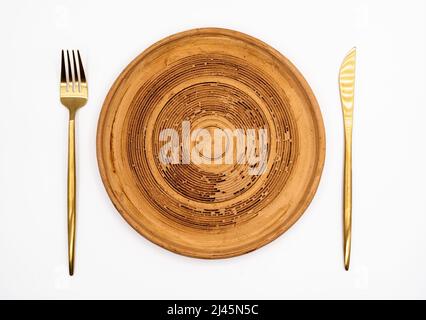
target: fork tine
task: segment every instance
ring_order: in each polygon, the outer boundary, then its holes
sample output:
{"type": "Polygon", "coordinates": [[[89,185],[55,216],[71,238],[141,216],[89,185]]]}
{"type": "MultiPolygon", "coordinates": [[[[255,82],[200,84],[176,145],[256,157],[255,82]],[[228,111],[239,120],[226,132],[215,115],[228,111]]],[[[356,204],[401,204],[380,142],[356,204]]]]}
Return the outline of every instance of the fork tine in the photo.
{"type": "Polygon", "coordinates": [[[77,68],[77,63],[75,55],[74,50],[72,50],[73,64],[73,71],[75,84],[78,90],[79,92],[80,90],[80,85],[78,77],[77,68]]]}
{"type": "Polygon", "coordinates": [[[77,52],[79,64],[80,78],[81,83],[86,83],[86,79],[84,70],[81,58],[79,51],[78,49],[77,52]]]}
{"type": "Polygon", "coordinates": [[[71,85],[73,90],[74,90],[74,78],[72,74],[71,65],[71,61],[68,49],[67,51],[67,55],[68,67],[68,85],[71,85]]]}
{"type": "Polygon", "coordinates": [[[62,83],[66,83],[67,82],[66,78],[65,63],[64,54],[64,50],[62,50],[61,57],[61,81],[62,83]]]}

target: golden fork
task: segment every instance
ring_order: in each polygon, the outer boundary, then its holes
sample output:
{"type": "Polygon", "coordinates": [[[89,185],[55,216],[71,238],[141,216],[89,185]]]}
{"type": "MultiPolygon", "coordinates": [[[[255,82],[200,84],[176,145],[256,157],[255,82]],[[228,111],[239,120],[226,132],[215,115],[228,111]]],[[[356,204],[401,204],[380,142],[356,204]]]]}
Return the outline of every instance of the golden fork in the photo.
{"type": "Polygon", "coordinates": [[[60,100],[63,105],[68,108],[69,112],[68,153],[68,195],[67,199],[68,221],[68,247],[69,273],[72,277],[74,273],[75,241],[76,219],[76,175],[75,152],[75,119],[76,111],[87,103],[88,97],[88,88],[84,71],[79,51],[77,50],[78,62],[76,59],[75,50],[72,51],[72,60],[68,50],[66,52],[67,59],[65,59],[64,50],[62,50],[61,59],[61,71],[60,94],[60,100]]]}
{"type": "Polygon", "coordinates": [[[343,215],[344,221],[343,225],[344,229],[344,261],[345,269],[349,270],[351,247],[352,212],[352,139],[353,117],[354,98],[355,76],[356,54],[356,48],[353,48],[345,57],[340,68],[339,75],[339,82],[340,96],[344,122],[345,150],[344,175],[344,211],[343,215]]]}

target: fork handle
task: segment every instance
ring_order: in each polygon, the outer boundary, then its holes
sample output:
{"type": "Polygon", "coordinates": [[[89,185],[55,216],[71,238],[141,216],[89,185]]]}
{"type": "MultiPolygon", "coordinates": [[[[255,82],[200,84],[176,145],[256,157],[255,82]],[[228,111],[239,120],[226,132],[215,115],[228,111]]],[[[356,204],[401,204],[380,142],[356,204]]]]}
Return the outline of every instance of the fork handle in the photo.
{"type": "Polygon", "coordinates": [[[348,270],[349,269],[351,248],[351,240],[352,218],[352,125],[345,127],[345,149],[344,172],[344,226],[344,261],[345,269],[348,270]]]}
{"type": "Polygon", "coordinates": [[[70,113],[69,125],[68,140],[68,194],[67,198],[68,224],[68,248],[69,270],[69,274],[72,276],[74,272],[75,243],[76,217],[76,174],[75,151],[75,119],[74,114],[70,113]]]}

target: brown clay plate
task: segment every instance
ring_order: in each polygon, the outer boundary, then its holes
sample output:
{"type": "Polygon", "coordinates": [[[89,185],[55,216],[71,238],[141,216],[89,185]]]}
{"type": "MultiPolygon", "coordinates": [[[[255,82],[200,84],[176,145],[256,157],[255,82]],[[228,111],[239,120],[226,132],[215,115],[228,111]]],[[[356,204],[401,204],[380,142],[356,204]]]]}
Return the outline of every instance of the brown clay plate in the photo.
{"type": "Polygon", "coordinates": [[[144,237],[173,252],[200,258],[225,258],[250,252],[272,241],[293,225],[303,213],[313,198],[319,182],[325,157],[325,134],[318,104],[309,86],[297,69],[280,53],[259,40],[239,32],[223,29],[207,28],[187,31],[170,36],[151,46],[130,63],[117,79],[106,97],[99,120],[97,136],[97,158],[103,182],[112,201],[125,220],[144,237]],[[210,133],[213,138],[208,140],[205,133],[210,133]]]}

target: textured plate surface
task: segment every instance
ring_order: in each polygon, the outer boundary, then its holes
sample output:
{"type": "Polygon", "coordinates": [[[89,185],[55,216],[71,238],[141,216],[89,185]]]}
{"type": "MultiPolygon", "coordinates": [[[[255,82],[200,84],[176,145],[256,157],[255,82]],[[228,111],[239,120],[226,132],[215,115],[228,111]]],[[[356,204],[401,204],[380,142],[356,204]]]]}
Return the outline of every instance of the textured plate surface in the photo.
{"type": "MultiPolygon", "coordinates": [[[[281,54],[261,41],[236,31],[208,28],[187,31],[165,38],[144,51],[126,68],[112,86],[103,106],[98,126],[97,141],[97,154],[100,171],[105,187],[116,208],[131,226],[148,239],[169,250],[185,255],[203,258],[224,258],[249,252],[273,240],[287,230],[303,213],[315,194],[321,175],[325,153],[325,135],[319,108],[311,89],[297,69],[281,54]],[[191,132],[203,129],[210,133],[217,129],[229,132],[265,129],[267,149],[263,174],[252,174],[261,163],[239,161],[238,142],[234,136],[223,136],[223,151],[234,145],[232,161],[225,159],[225,153],[199,153],[198,162],[184,157],[183,147],[193,150],[199,140],[197,135],[185,145],[183,123],[189,123],[191,132]],[[165,143],[159,138],[163,131],[170,128],[179,134],[179,163],[166,163],[160,161],[165,143]]],[[[260,147],[246,150],[244,155],[252,151],[260,159],[260,147]]],[[[260,143],[260,136],[255,134],[253,141],[260,143]]]]}

